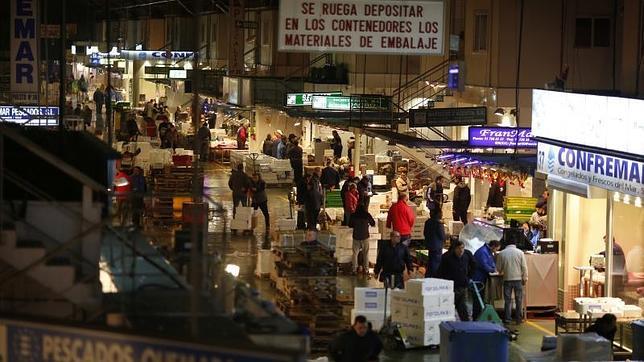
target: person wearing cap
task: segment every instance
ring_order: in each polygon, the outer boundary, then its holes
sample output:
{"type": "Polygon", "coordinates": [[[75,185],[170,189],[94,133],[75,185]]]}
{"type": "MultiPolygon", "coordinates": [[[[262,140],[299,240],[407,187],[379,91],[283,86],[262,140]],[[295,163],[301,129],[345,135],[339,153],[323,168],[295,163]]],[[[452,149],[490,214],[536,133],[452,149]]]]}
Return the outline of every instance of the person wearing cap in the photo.
{"type": "Polygon", "coordinates": [[[279,129],[274,133],[274,137],[273,137],[271,146],[272,146],[270,155],[271,155],[276,158],[280,158],[278,157],[279,149],[279,144],[281,143],[282,139],[282,133],[279,129]]]}

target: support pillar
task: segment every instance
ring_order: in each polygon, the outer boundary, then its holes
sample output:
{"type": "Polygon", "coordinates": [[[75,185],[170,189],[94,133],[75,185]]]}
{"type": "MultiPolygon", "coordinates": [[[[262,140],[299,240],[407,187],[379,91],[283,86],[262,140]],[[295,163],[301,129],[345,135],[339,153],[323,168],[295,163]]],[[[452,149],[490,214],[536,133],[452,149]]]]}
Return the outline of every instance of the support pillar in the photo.
{"type": "Polygon", "coordinates": [[[354,128],[353,131],[355,138],[355,146],[354,148],[352,158],[353,156],[353,163],[356,174],[357,175],[360,169],[360,161],[362,142],[361,138],[362,134],[362,130],[358,128],[354,128]]]}
{"type": "Polygon", "coordinates": [[[606,225],[606,244],[605,255],[606,259],[605,266],[605,289],[604,293],[606,297],[611,297],[613,294],[613,273],[614,271],[613,266],[614,262],[613,247],[614,243],[613,236],[613,213],[614,213],[612,196],[612,192],[607,192],[606,225]]]}

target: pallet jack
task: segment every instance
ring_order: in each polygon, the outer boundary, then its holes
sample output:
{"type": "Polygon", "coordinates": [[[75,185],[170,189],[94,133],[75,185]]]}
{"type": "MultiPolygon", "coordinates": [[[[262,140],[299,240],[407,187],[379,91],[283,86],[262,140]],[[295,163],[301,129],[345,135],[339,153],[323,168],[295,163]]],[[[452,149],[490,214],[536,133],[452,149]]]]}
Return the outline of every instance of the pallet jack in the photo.
{"type": "MultiPolygon", "coordinates": [[[[470,281],[470,286],[475,293],[478,300],[472,302],[478,302],[481,307],[481,313],[477,320],[478,321],[491,322],[496,324],[503,325],[503,323],[501,319],[493,306],[489,304],[484,304],[483,300],[480,294],[480,292],[484,287],[483,283],[480,282],[470,281]],[[478,286],[481,285],[481,288],[478,286]]],[[[511,330],[506,327],[510,334],[510,340],[513,341],[517,340],[519,333],[515,330],[511,330]]]]}
{"type": "Polygon", "coordinates": [[[407,350],[415,347],[409,342],[403,330],[396,324],[392,323],[391,318],[387,314],[387,309],[388,291],[393,284],[393,274],[383,280],[385,291],[385,297],[383,317],[383,325],[379,332],[379,335],[383,343],[384,348],[390,350],[407,350]]]}

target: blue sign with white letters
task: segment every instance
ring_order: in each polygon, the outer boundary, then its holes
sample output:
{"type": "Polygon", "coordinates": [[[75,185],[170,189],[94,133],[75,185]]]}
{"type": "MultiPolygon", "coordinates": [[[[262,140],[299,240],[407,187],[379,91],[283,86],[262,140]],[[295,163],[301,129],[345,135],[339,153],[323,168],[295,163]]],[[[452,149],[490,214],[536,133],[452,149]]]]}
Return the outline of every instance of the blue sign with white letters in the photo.
{"type": "Polygon", "coordinates": [[[300,361],[294,354],[254,351],[250,348],[244,349],[202,345],[102,331],[17,322],[8,322],[4,323],[0,321],[0,361],[31,362],[57,362],[80,361],[107,362],[163,362],[170,361],[203,362],[300,361]]]}
{"type": "Polygon", "coordinates": [[[17,123],[28,126],[54,126],[58,125],[59,107],[41,106],[0,106],[0,122],[6,122],[17,123]]]}
{"type": "Polygon", "coordinates": [[[635,196],[644,197],[644,163],[624,158],[606,155],[599,153],[564,147],[538,142],[537,171],[558,176],[570,180],[575,181],[613,191],[621,192],[635,196]]]}

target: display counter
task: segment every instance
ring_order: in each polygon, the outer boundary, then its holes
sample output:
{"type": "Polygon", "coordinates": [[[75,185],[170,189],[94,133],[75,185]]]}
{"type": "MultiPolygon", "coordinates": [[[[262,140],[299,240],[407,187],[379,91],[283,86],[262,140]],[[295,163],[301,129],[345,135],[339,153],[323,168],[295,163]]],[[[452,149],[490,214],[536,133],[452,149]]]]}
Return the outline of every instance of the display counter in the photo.
{"type": "MultiPolygon", "coordinates": [[[[525,255],[528,271],[528,282],[525,289],[526,300],[526,307],[555,307],[557,304],[558,254],[540,254],[529,251],[525,255]]],[[[490,240],[501,240],[510,227],[502,223],[483,219],[475,219],[464,227],[458,238],[465,243],[467,249],[473,253],[490,240]]],[[[502,305],[503,294],[501,276],[495,276],[490,279],[486,293],[486,299],[490,302],[496,302],[495,305],[502,305]]]]}

